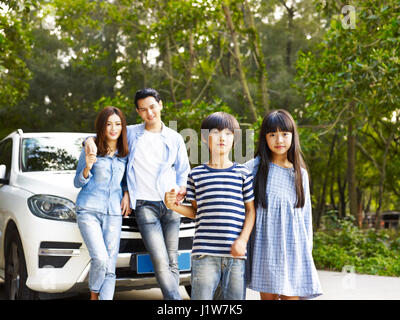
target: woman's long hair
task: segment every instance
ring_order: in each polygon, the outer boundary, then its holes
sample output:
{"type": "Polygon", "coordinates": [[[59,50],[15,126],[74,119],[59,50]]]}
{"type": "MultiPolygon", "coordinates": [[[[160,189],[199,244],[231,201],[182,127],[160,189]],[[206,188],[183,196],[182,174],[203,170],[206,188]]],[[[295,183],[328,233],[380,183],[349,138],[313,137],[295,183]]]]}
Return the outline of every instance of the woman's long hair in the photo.
{"type": "Polygon", "coordinates": [[[96,137],[95,142],[97,146],[97,154],[100,156],[105,156],[108,154],[109,148],[106,137],[106,132],[107,120],[111,115],[116,114],[121,120],[122,129],[117,141],[118,157],[124,157],[128,155],[129,151],[128,145],[127,136],[126,120],[121,110],[115,107],[109,106],[100,111],[96,118],[95,125],[96,133],[96,137]]]}
{"type": "Polygon", "coordinates": [[[303,208],[305,201],[305,196],[302,181],[301,168],[307,169],[306,168],[302,155],[296,124],[290,113],[285,110],[278,110],[272,111],[265,116],[262,123],[259,138],[258,146],[256,154],[260,159],[258,170],[255,179],[255,204],[257,208],[260,204],[263,208],[267,208],[266,194],[267,180],[268,182],[269,165],[272,160],[272,153],[267,144],[266,137],[267,133],[280,131],[292,133],[292,142],[287,155],[288,160],[293,164],[295,179],[295,186],[297,198],[296,204],[296,208],[303,208]]]}

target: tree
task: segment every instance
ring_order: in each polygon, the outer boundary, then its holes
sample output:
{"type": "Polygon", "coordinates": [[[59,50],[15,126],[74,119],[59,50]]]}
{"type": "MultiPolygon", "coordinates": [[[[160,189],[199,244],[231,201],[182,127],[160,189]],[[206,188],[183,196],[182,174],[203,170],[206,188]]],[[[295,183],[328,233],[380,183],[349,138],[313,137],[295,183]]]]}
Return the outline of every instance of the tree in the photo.
{"type": "MultiPolygon", "coordinates": [[[[318,47],[316,53],[301,53],[297,64],[298,78],[301,84],[299,88],[304,94],[309,105],[306,109],[306,116],[329,125],[322,135],[339,126],[346,126],[347,154],[347,167],[348,193],[350,205],[350,212],[360,223],[356,178],[358,159],[356,146],[361,146],[359,138],[366,123],[378,123],[384,118],[391,119],[398,108],[399,97],[399,73],[400,61],[397,50],[399,46],[399,22],[398,17],[400,8],[395,0],[383,3],[368,0],[357,4],[357,22],[355,30],[344,28],[342,17],[338,16],[331,18],[331,27],[318,47]]],[[[389,135],[384,138],[386,148],[386,158],[393,146],[392,142],[398,134],[399,123],[395,122],[396,130],[385,132],[389,135]]],[[[380,208],[377,212],[377,226],[379,228],[380,208]]]]}
{"type": "Polygon", "coordinates": [[[36,5],[36,1],[32,0],[28,1],[10,0],[12,1],[0,1],[0,96],[0,107],[5,106],[13,106],[27,94],[29,88],[28,81],[32,75],[26,65],[25,60],[30,55],[31,37],[31,28],[30,24],[31,18],[31,11],[36,5]]]}

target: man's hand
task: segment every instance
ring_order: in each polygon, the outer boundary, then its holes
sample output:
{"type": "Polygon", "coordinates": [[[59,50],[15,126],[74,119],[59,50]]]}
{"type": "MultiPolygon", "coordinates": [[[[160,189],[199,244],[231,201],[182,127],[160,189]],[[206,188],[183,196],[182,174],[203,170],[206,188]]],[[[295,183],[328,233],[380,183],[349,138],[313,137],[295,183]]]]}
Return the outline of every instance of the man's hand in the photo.
{"type": "Polygon", "coordinates": [[[173,188],[170,192],[166,192],[165,195],[164,201],[167,208],[173,210],[174,210],[175,206],[180,205],[176,203],[177,201],[177,192],[173,188]]]}
{"type": "Polygon", "coordinates": [[[245,256],[246,252],[246,247],[247,243],[243,240],[239,238],[232,244],[231,249],[231,253],[233,257],[241,257],[245,256]]]}
{"type": "Polygon", "coordinates": [[[186,187],[182,186],[181,185],[179,192],[177,193],[176,200],[175,204],[178,205],[182,202],[186,194],[186,187]]]}
{"type": "Polygon", "coordinates": [[[130,207],[130,199],[128,191],[125,191],[121,203],[121,214],[125,217],[131,214],[132,210],[130,207]]]}

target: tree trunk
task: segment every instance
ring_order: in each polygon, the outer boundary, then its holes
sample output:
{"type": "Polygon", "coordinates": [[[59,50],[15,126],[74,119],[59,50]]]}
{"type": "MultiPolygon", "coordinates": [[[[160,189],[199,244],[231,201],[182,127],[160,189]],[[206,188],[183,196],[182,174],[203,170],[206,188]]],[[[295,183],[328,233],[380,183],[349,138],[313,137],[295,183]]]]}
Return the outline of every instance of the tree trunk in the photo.
{"type": "Polygon", "coordinates": [[[381,225],[381,213],[383,198],[384,190],[384,186],[386,177],[386,173],[387,157],[389,152],[389,148],[391,144],[394,137],[394,133],[392,132],[386,142],[385,149],[382,166],[381,169],[381,175],[379,187],[379,192],[378,205],[376,213],[376,222],[375,227],[376,229],[380,229],[381,225]]]}
{"type": "Polygon", "coordinates": [[[337,178],[338,182],[339,196],[339,203],[340,209],[339,207],[340,218],[344,218],[346,215],[346,201],[345,192],[347,184],[347,180],[345,178],[342,186],[342,183],[341,174],[339,171],[337,178]]]}
{"type": "Polygon", "coordinates": [[[289,70],[291,70],[292,65],[291,58],[292,51],[293,35],[293,20],[295,11],[293,8],[294,5],[292,3],[292,7],[288,7],[285,0],[281,0],[282,5],[285,7],[288,14],[288,38],[286,44],[286,64],[289,70]]]}
{"type": "Polygon", "coordinates": [[[173,74],[172,61],[171,56],[170,41],[169,34],[166,38],[166,50],[168,74],[169,74],[168,79],[169,77],[169,84],[171,95],[172,100],[175,106],[177,105],[177,101],[176,99],[174,85],[173,74]]]}
{"type": "Polygon", "coordinates": [[[257,120],[257,113],[250,92],[244,70],[241,60],[241,56],[238,42],[237,38],[237,34],[234,27],[230,10],[225,4],[222,4],[222,8],[225,16],[227,25],[229,30],[234,47],[234,57],[236,61],[237,68],[239,75],[240,82],[242,86],[244,95],[246,100],[247,100],[250,111],[250,120],[254,122],[257,120]]]}
{"type": "Polygon", "coordinates": [[[349,204],[350,214],[355,217],[357,224],[359,225],[358,205],[357,200],[357,194],[356,171],[356,137],[354,132],[354,128],[353,119],[350,119],[348,123],[347,148],[347,172],[348,186],[349,204]]]}
{"type": "Polygon", "coordinates": [[[147,74],[146,65],[147,65],[145,61],[144,50],[142,46],[140,47],[141,65],[142,69],[143,83],[143,88],[147,88],[147,74]]]}
{"type": "Polygon", "coordinates": [[[253,14],[251,12],[250,7],[247,0],[244,4],[249,17],[249,24],[250,36],[252,40],[251,42],[256,59],[255,59],[257,67],[257,71],[259,83],[259,87],[262,105],[266,113],[269,111],[269,96],[267,86],[267,73],[264,54],[263,55],[261,39],[258,32],[255,26],[253,14]]]}
{"type": "MultiPolygon", "coordinates": [[[[336,204],[334,193],[334,179],[333,181],[334,176],[332,174],[330,184],[330,202],[331,206],[334,210],[338,211],[338,208],[336,204]]],[[[339,217],[339,214],[338,215],[339,217]]]]}
{"type": "Polygon", "coordinates": [[[192,97],[192,71],[194,64],[195,55],[194,51],[193,38],[193,33],[189,33],[189,53],[190,57],[189,59],[189,63],[186,69],[186,86],[185,93],[186,99],[191,99],[192,97]]]}
{"type": "Polygon", "coordinates": [[[333,155],[335,144],[337,136],[337,132],[335,132],[335,134],[332,140],[330,150],[328,161],[325,172],[322,190],[322,194],[321,194],[317,208],[316,225],[317,230],[320,226],[320,223],[322,215],[325,209],[327,183],[330,172],[331,162],[333,155]]]}

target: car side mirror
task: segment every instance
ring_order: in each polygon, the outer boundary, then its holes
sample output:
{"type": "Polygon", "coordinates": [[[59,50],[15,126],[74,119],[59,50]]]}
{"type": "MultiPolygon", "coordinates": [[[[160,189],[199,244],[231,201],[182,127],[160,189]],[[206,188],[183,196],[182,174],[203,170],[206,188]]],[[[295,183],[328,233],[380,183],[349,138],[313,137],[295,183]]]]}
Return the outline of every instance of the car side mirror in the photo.
{"type": "Polygon", "coordinates": [[[0,181],[4,181],[6,177],[6,165],[0,165],[0,181]]]}

